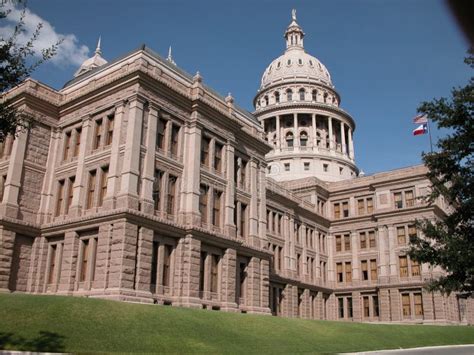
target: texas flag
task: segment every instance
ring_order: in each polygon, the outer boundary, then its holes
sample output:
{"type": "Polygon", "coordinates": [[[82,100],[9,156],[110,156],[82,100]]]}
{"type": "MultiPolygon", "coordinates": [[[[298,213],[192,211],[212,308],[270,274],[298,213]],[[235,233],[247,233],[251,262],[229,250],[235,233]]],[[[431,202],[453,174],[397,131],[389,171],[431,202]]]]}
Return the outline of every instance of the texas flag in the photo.
{"type": "Polygon", "coordinates": [[[417,128],[413,130],[413,135],[418,135],[425,134],[429,131],[428,130],[427,124],[422,124],[417,127],[417,128]]]}

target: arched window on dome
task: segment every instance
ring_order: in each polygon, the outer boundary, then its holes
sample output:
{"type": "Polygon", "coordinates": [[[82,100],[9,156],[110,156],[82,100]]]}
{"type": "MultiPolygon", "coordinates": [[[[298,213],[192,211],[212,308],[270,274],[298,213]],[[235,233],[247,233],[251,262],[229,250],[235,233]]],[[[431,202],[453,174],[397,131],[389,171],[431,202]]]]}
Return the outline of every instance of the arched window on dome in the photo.
{"type": "Polygon", "coordinates": [[[269,104],[269,100],[268,96],[266,96],[264,97],[265,105],[266,106],[270,105],[269,104]]]}
{"type": "Polygon", "coordinates": [[[300,136],[300,145],[301,147],[305,147],[307,146],[308,138],[308,133],[305,131],[301,131],[300,136]]]}
{"type": "Polygon", "coordinates": [[[298,60],[298,64],[301,65],[303,64],[302,60],[300,57],[298,60]]]}
{"type": "Polygon", "coordinates": [[[292,101],[293,99],[293,91],[291,89],[287,89],[286,93],[287,95],[287,101],[292,101]]]}
{"type": "Polygon", "coordinates": [[[291,65],[291,59],[288,59],[287,64],[287,65],[291,65]]]}
{"type": "Polygon", "coordinates": [[[312,90],[312,101],[317,101],[317,90],[313,89],[315,90],[312,90]]]}
{"type": "Polygon", "coordinates": [[[280,68],[281,64],[281,62],[278,62],[277,64],[277,68],[280,68]]]}
{"type": "Polygon", "coordinates": [[[274,94],[275,98],[275,102],[278,103],[280,102],[280,94],[277,90],[274,94]]]}
{"type": "Polygon", "coordinates": [[[299,91],[299,99],[300,101],[304,101],[305,99],[305,89],[303,88],[302,87],[299,91]]]}
{"type": "Polygon", "coordinates": [[[323,100],[325,104],[327,101],[328,94],[326,91],[323,96],[323,100]]]}
{"type": "Polygon", "coordinates": [[[332,100],[333,105],[336,101],[336,99],[333,95],[332,100]]]}
{"type": "Polygon", "coordinates": [[[321,138],[321,134],[322,133],[318,132],[316,134],[316,145],[319,147],[321,144],[322,139],[321,138]]]}
{"type": "Polygon", "coordinates": [[[286,135],[285,140],[286,138],[287,147],[292,148],[294,145],[294,137],[292,132],[288,132],[286,135]]]}

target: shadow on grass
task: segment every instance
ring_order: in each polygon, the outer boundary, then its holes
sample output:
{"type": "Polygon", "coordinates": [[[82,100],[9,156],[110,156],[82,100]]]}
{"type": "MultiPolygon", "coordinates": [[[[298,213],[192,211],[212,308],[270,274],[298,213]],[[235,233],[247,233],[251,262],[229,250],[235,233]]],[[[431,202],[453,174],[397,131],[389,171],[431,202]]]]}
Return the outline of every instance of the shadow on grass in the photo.
{"type": "Polygon", "coordinates": [[[65,350],[64,341],[65,337],[57,333],[45,331],[40,331],[38,336],[31,339],[27,339],[12,333],[6,333],[0,332],[0,349],[9,350],[36,351],[45,352],[61,352],[65,350]]]}

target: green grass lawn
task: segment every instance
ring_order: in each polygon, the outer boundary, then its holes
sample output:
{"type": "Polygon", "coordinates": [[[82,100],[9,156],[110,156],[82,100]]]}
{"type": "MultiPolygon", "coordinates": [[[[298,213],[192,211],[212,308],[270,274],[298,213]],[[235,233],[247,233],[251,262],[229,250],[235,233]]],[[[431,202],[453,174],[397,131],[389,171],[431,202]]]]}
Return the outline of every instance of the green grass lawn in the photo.
{"type": "Polygon", "coordinates": [[[474,327],[458,326],[382,325],[292,319],[244,314],[235,314],[216,311],[196,310],[166,306],[134,304],[93,299],[69,297],[0,294],[0,349],[81,352],[150,352],[185,353],[327,353],[438,345],[474,343],[474,327]]]}

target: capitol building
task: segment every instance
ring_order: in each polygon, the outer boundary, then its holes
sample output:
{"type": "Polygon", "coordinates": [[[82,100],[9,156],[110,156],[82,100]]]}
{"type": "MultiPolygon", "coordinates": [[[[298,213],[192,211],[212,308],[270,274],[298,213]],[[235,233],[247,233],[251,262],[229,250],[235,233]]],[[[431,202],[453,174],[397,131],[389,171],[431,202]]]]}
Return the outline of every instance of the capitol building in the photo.
{"type": "Polygon", "coordinates": [[[427,291],[423,285],[444,273],[440,268],[414,262],[406,253],[410,236],[419,233],[413,224],[416,218],[442,219],[450,209],[441,198],[432,205],[425,202],[430,186],[425,167],[421,165],[364,176],[357,167],[354,134],[357,120],[340,107],[341,99],[324,64],[304,50],[305,34],[294,13],[284,35],[286,48],[264,71],[255,97],[253,114],[240,108],[230,94],[224,98],[207,86],[200,74],[190,75],[178,67],[171,57],[163,58],[144,45],[111,61],[105,61],[99,44],[93,56],[84,62],[64,88],[57,90],[30,78],[7,94],[15,106],[36,119],[32,128],[6,140],[0,147],[0,291],[79,296],[214,310],[304,318],[372,322],[441,323],[474,324],[474,299],[427,291]]]}

